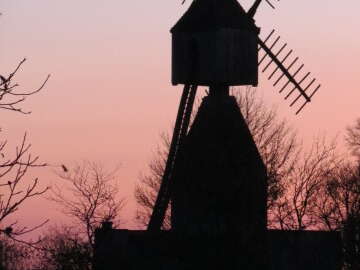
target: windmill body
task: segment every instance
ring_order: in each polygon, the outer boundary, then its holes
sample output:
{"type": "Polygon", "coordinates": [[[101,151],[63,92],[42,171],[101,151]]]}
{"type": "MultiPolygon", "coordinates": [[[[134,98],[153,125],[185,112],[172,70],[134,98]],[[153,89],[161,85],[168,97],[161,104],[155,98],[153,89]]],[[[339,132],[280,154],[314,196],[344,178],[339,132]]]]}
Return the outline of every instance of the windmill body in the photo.
{"type": "Polygon", "coordinates": [[[197,85],[209,86],[209,95],[204,98],[193,123],[184,138],[180,138],[174,161],[171,178],[171,189],[170,193],[172,230],[176,233],[187,235],[239,236],[247,234],[257,236],[242,238],[241,242],[251,250],[248,254],[248,260],[254,262],[257,256],[258,267],[262,268],[265,260],[263,246],[266,227],[266,170],[249,130],[234,97],[229,95],[229,86],[240,85],[258,85],[258,58],[257,37],[259,30],[241,6],[236,0],[198,0],[193,2],[189,9],[171,30],[173,47],[172,68],[172,84],[197,85]]]}
{"type": "Polygon", "coordinates": [[[244,231],[250,234],[250,230],[259,235],[266,231],[266,170],[244,119],[234,97],[225,95],[218,97],[210,95],[204,98],[193,123],[177,155],[177,162],[174,170],[171,204],[172,227],[174,231],[193,233],[209,233],[214,235],[226,233],[233,233],[244,231]]]}
{"type": "Polygon", "coordinates": [[[162,184],[149,226],[149,230],[158,230],[161,226],[168,203],[172,199],[172,213],[173,229],[184,230],[186,226],[189,231],[201,228],[238,228],[248,226],[244,224],[261,224],[261,230],[265,230],[266,210],[266,173],[258,151],[234,98],[229,96],[229,87],[237,85],[258,85],[258,47],[257,38],[259,31],[253,20],[236,0],[195,0],[187,11],[171,30],[172,36],[172,84],[185,84],[184,93],[192,85],[189,95],[184,94],[181,102],[162,184]],[[203,101],[197,117],[189,131],[187,118],[191,114],[193,101],[190,96],[194,97],[198,85],[209,86],[210,93],[203,101]],[[195,228],[190,229],[192,222],[195,228]],[[186,104],[182,110],[182,103],[186,104]],[[253,208],[257,210],[246,211],[253,208]]]}

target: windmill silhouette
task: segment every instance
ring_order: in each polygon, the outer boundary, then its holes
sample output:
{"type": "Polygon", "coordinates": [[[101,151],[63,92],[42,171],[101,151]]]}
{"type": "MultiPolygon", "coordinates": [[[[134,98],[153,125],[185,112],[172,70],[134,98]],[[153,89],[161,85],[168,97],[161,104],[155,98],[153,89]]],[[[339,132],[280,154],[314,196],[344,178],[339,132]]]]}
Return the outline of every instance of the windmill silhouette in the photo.
{"type": "MultiPolygon", "coordinates": [[[[172,228],[182,230],[197,223],[197,227],[219,226],[223,228],[249,227],[258,224],[261,230],[266,228],[266,171],[249,130],[233,97],[229,96],[229,86],[248,85],[257,86],[259,69],[263,72],[270,71],[268,79],[273,81],[274,86],[280,85],[279,93],[285,93],[285,100],[292,98],[291,107],[300,103],[295,113],[299,114],[322,85],[314,86],[316,79],[309,80],[310,72],[298,78],[305,65],[298,65],[299,57],[293,57],[293,50],[287,50],[287,43],[279,46],[280,36],[274,38],[274,30],[263,40],[259,37],[260,29],[256,26],[253,18],[262,0],[256,0],[250,9],[246,12],[237,0],[194,0],[190,7],[171,30],[172,36],[172,83],[184,85],[162,182],[148,226],[149,231],[160,231],[170,199],[172,203],[172,228]],[[209,95],[204,98],[193,124],[189,131],[190,118],[198,86],[209,86],[209,95]],[[215,156],[223,158],[214,161],[215,156]],[[242,214],[234,214],[240,210],[242,214]],[[209,216],[213,216],[213,222],[209,216]]],[[[266,1],[273,9],[274,5],[270,1],[266,1]]]]}
{"type": "MultiPolygon", "coordinates": [[[[285,95],[285,99],[293,98],[290,107],[297,105],[296,114],[301,111],[321,86],[314,86],[315,79],[309,80],[310,72],[300,76],[304,65],[298,65],[299,57],[293,57],[293,50],[286,50],[287,44],[279,45],[280,37],[274,36],[274,30],[263,40],[259,38],[259,30],[253,18],[262,0],[256,0],[247,13],[236,0],[194,0],[188,10],[171,30],[173,46],[172,57],[172,83],[184,85],[162,181],[152,214],[146,231],[116,230],[105,224],[95,233],[94,270],[131,269],[257,269],[296,270],[341,269],[341,236],[339,232],[267,230],[267,175],[265,166],[235,98],[229,94],[229,86],[258,84],[258,72],[269,72],[268,78],[273,81],[274,86],[280,85],[279,92],[285,95]],[[190,128],[189,125],[198,86],[209,86],[209,93],[203,99],[190,128]],[[171,200],[171,230],[161,230],[164,218],[171,200]]],[[[270,7],[275,6],[268,0],[270,7]]]]}

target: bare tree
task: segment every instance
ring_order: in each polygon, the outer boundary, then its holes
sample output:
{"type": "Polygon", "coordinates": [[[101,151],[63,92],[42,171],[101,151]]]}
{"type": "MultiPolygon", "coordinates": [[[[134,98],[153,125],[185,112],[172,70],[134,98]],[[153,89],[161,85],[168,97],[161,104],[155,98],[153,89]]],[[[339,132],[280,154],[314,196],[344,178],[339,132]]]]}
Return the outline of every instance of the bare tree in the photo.
{"type": "Polygon", "coordinates": [[[33,250],[33,269],[42,270],[91,270],[92,254],[92,249],[89,243],[82,238],[77,231],[72,228],[62,226],[64,227],[51,227],[43,237],[41,242],[36,249],[33,250]]]}
{"type": "MultiPolygon", "coordinates": [[[[35,167],[43,167],[47,165],[44,163],[38,163],[39,156],[32,157],[29,152],[31,145],[26,143],[26,134],[25,134],[19,147],[17,147],[13,157],[6,159],[7,155],[2,152],[2,161],[0,165],[0,178],[2,182],[0,185],[0,224],[4,224],[4,221],[12,214],[17,211],[22,204],[27,200],[34,197],[39,196],[46,192],[49,188],[38,189],[38,178],[35,178],[25,190],[21,184],[21,183],[29,169],[35,167]]],[[[19,235],[29,232],[29,228],[23,227],[21,229],[13,230],[12,228],[15,223],[13,223],[4,228],[0,229],[6,234],[19,235]]],[[[3,151],[6,145],[6,141],[0,144],[0,150],[3,151]]]]}
{"type": "Polygon", "coordinates": [[[359,164],[353,164],[344,162],[339,164],[329,177],[328,176],[318,196],[321,198],[316,212],[319,222],[324,229],[331,230],[342,231],[343,236],[345,269],[359,269],[360,265],[360,168],[359,164]]]}
{"type": "Polygon", "coordinates": [[[117,222],[119,213],[124,204],[124,200],[116,197],[118,193],[118,186],[112,182],[116,179],[116,170],[107,172],[100,164],[86,161],[81,164],[76,166],[70,170],[63,166],[63,172],[57,174],[67,185],[64,183],[52,186],[52,194],[49,199],[59,204],[62,208],[63,213],[76,220],[82,228],[81,233],[85,234],[86,238],[92,247],[94,247],[94,239],[95,229],[99,227],[101,223],[106,221],[111,222],[117,222]]]}
{"type": "MultiPolygon", "coordinates": [[[[8,141],[5,139],[0,139],[0,232],[12,237],[15,237],[32,231],[42,225],[43,223],[33,228],[15,226],[18,222],[8,223],[8,218],[22,206],[24,202],[30,199],[41,195],[46,192],[48,188],[39,188],[39,182],[37,178],[30,181],[24,189],[26,179],[26,175],[30,168],[37,168],[46,166],[46,163],[39,162],[39,156],[34,156],[30,153],[31,145],[27,141],[27,134],[25,133],[20,144],[15,149],[13,154],[7,150],[8,141]]],[[[19,85],[13,81],[15,76],[22,66],[26,59],[23,59],[17,66],[13,72],[6,76],[0,75],[0,109],[4,110],[8,110],[24,114],[28,114],[31,112],[23,110],[21,106],[28,96],[32,96],[42,90],[49,78],[49,75],[38,89],[31,91],[26,91],[18,90],[19,85]]]]}
{"type": "MultiPolygon", "coordinates": [[[[161,135],[161,143],[163,144],[158,146],[154,155],[154,158],[148,163],[149,169],[148,174],[140,174],[139,181],[135,187],[135,191],[134,193],[136,201],[139,206],[136,211],[136,219],[139,224],[146,226],[152,213],[152,210],[154,206],[160,186],[167,158],[169,146],[170,145],[168,136],[165,133],[161,135]]],[[[163,228],[167,229],[171,227],[170,214],[170,207],[168,207],[166,215],[163,224],[163,228]]]]}
{"type": "MultiPolygon", "coordinates": [[[[261,98],[257,96],[256,89],[250,88],[233,91],[239,106],[253,136],[268,171],[268,208],[270,213],[275,206],[275,201],[284,194],[284,189],[285,181],[291,173],[293,167],[297,160],[301,147],[297,140],[295,131],[287,124],[285,120],[280,120],[275,109],[268,109],[261,98]]],[[[146,225],[150,217],[161,182],[169,147],[169,141],[168,136],[162,134],[162,144],[158,147],[153,159],[150,161],[148,173],[140,176],[139,181],[135,189],[135,197],[138,204],[137,215],[137,219],[140,224],[146,225]]],[[[165,228],[170,228],[169,210],[163,223],[165,228]]]]}
{"type": "Polygon", "coordinates": [[[26,245],[20,243],[4,235],[0,237],[0,270],[20,270],[31,269],[31,260],[30,256],[32,251],[30,247],[26,245]]]}
{"type": "Polygon", "coordinates": [[[360,213],[359,205],[360,201],[360,179],[358,173],[358,168],[352,164],[343,162],[344,163],[339,164],[329,177],[328,176],[318,195],[323,199],[318,201],[317,214],[320,222],[325,229],[333,231],[336,230],[342,230],[345,223],[346,223],[347,217],[355,215],[360,213]]]}
{"type": "Polygon", "coordinates": [[[327,180],[333,173],[340,161],[336,151],[336,147],[335,143],[328,144],[323,140],[319,139],[315,141],[310,150],[302,153],[294,164],[286,178],[285,191],[275,202],[271,212],[268,214],[273,228],[296,230],[314,229],[319,228],[320,224],[318,218],[318,206],[326,200],[321,191],[327,180]]]}
{"type": "Polygon", "coordinates": [[[351,151],[352,149],[353,154],[359,157],[360,159],[360,119],[357,119],[355,124],[347,128],[346,141],[347,142],[350,149],[351,151]]]}
{"type": "Polygon", "coordinates": [[[10,74],[6,76],[0,75],[0,109],[8,110],[26,114],[32,113],[30,111],[26,111],[21,107],[22,103],[26,100],[26,98],[35,94],[41,91],[44,87],[50,77],[49,74],[39,88],[30,91],[24,90],[18,90],[19,84],[14,82],[14,78],[26,60],[25,57],[10,74]]]}

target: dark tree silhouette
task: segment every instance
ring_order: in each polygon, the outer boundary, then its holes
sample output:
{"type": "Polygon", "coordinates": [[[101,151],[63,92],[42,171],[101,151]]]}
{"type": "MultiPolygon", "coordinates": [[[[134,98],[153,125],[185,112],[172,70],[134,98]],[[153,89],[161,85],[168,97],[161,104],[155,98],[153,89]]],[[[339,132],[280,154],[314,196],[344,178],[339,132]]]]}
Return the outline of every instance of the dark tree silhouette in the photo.
{"type": "MultiPolygon", "coordinates": [[[[39,180],[36,178],[30,181],[25,178],[30,168],[43,167],[47,165],[39,161],[39,156],[34,156],[30,153],[31,145],[27,141],[26,132],[20,143],[12,154],[7,148],[8,141],[5,139],[0,139],[0,232],[11,237],[15,237],[29,232],[41,226],[42,224],[33,228],[15,226],[18,222],[8,223],[8,218],[22,206],[27,200],[41,195],[46,192],[49,188],[39,188],[39,180]]],[[[49,78],[48,76],[38,89],[31,91],[25,91],[19,90],[19,85],[13,81],[15,77],[26,60],[24,58],[8,76],[0,75],[0,110],[8,110],[25,114],[31,113],[23,109],[22,105],[26,98],[35,94],[42,90],[49,78]]]]}
{"type": "Polygon", "coordinates": [[[346,140],[350,149],[351,151],[352,149],[353,154],[360,158],[360,119],[357,119],[355,124],[347,128],[346,140]]]}
{"type": "Polygon", "coordinates": [[[286,179],[283,194],[275,201],[274,206],[269,213],[269,217],[272,221],[272,228],[279,228],[283,230],[295,230],[320,229],[324,228],[318,218],[318,206],[322,204],[328,198],[320,192],[326,184],[328,178],[332,176],[338,165],[341,160],[338,155],[336,149],[336,143],[327,144],[324,139],[316,139],[309,151],[303,151],[298,157],[286,179]]]}
{"type": "Polygon", "coordinates": [[[32,249],[27,245],[22,244],[15,240],[4,235],[0,237],[0,270],[23,270],[32,269],[32,263],[31,259],[32,249]]]}
{"type": "Polygon", "coordinates": [[[51,75],[48,75],[47,77],[38,89],[33,90],[29,91],[25,90],[19,90],[19,84],[14,82],[14,78],[24,63],[25,63],[26,59],[24,58],[10,74],[6,76],[0,75],[0,109],[8,110],[26,114],[32,113],[30,111],[26,111],[21,107],[26,98],[35,94],[41,91],[44,87],[51,75]]]}
{"type": "Polygon", "coordinates": [[[80,230],[81,235],[84,235],[89,244],[94,248],[94,239],[95,229],[99,227],[103,221],[118,222],[119,212],[124,204],[124,199],[117,199],[118,187],[113,182],[116,178],[116,170],[108,172],[100,164],[87,161],[84,161],[82,164],[74,166],[74,168],[68,169],[63,165],[63,171],[57,174],[61,180],[61,184],[57,184],[52,187],[52,194],[49,199],[59,204],[62,208],[63,213],[72,218],[77,222],[81,229],[80,230]]]}
{"type": "Polygon", "coordinates": [[[322,199],[317,201],[318,205],[316,211],[319,222],[325,230],[342,231],[344,248],[344,253],[345,269],[359,269],[360,265],[360,166],[357,164],[353,164],[344,162],[339,164],[329,177],[326,180],[317,196],[322,199]]]}
{"type": "Polygon", "coordinates": [[[42,240],[37,249],[34,250],[33,259],[33,269],[42,270],[91,270],[92,254],[92,249],[90,244],[82,238],[77,231],[69,227],[51,227],[43,237],[42,240]]]}

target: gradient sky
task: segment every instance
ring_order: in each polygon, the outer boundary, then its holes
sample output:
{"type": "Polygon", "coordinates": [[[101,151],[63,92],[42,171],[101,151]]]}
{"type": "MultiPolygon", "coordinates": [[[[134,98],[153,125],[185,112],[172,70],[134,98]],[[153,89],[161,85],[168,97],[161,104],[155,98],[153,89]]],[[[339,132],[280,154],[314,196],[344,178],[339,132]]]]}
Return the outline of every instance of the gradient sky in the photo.
{"type": "MultiPolygon", "coordinates": [[[[53,74],[44,91],[28,100],[24,107],[34,112],[29,117],[7,112],[1,112],[2,137],[6,136],[12,144],[19,142],[23,133],[28,130],[34,153],[41,155],[41,159],[51,164],[69,164],[84,159],[100,161],[110,168],[120,164],[119,179],[121,195],[127,198],[127,206],[122,215],[128,226],[133,226],[132,220],[135,207],[133,189],[139,174],[146,171],[146,166],[159,142],[159,134],[170,129],[174,120],[182,86],[173,87],[170,82],[170,61],[171,43],[169,30],[190,4],[189,0],[182,7],[181,0],[164,1],[72,0],[0,0],[0,10],[3,14],[0,18],[0,74],[7,74],[24,56],[28,59],[17,79],[23,88],[36,88],[49,73],[53,74]]],[[[338,135],[339,141],[343,138],[343,130],[360,116],[360,37],[359,0],[350,0],[343,2],[337,0],[303,1],[286,0],[278,2],[273,0],[277,7],[275,12],[264,3],[260,8],[256,17],[257,23],[261,28],[264,37],[273,27],[304,62],[307,70],[312,72],[323,85],[311,104],[307,106],[300,116],[295,117],[294,112],[264,77],[260,77],[260,90],[269,105],[277,104],[281,116],[286,117],[299,132],[300,137],[306,142],[321,133],[330,137],[338,135]]],[[[54,223],[63,218],[49,202],[42,200],[30,201],[20,212],[23,223],[32,224],[43,218],[50,217],[54,223]]],[[[45,184],[56,180],[51,167],[38,173],[45,184]]],[[[248,7],[253,1],[241,1],[244,7],[248,7]]]]}

